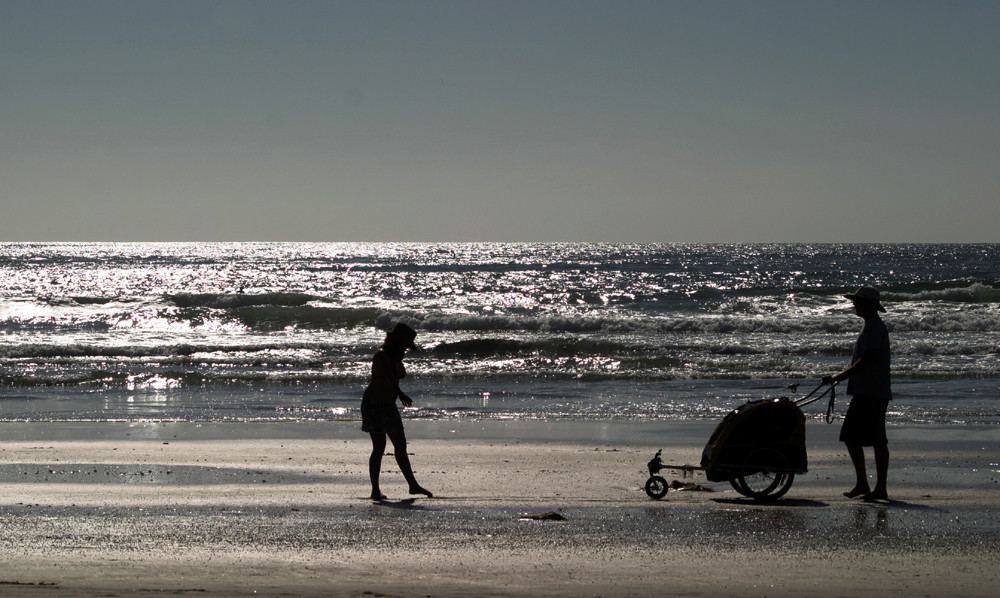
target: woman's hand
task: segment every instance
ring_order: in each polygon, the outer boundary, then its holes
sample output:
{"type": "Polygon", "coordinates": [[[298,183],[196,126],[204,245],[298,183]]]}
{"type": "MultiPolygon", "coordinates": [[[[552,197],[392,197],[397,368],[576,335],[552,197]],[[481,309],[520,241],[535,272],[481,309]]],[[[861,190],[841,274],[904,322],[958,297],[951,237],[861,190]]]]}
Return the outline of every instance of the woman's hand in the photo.
{"type": "Polygon", "coordinates": [[[399,397],[401,404],[405,407],[411,407],[413,402],[411,398],[404,394],[400,393],[399,397]]]}

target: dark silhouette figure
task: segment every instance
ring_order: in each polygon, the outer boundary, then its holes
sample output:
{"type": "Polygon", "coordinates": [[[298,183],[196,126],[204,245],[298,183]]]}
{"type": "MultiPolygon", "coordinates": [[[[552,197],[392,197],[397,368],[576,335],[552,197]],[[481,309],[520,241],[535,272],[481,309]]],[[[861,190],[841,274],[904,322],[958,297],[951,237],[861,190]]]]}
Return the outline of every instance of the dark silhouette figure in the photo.
{"type": "Polygon", "coordinates": [[[384,342],[373,358],[372,377],[364,392],[361,405],[362,419],[362,430],[370,434],[373,448],[369,461],[369,471],[372,488],[372,500],[383,500],[387,497],[381,493],[379,482],[380,469],[388,438],[392,442],[395,458],[408,484],[410,494],[421,494],[431,497],[432,493],[420,486],[415,479],[406,450],[406,440],[401,416],[396,406],[396,397],[405,406],[412,406],[412,400],[399,388],[399,380],[406,375],[403,360],[407,349],[416,350],[414,328],[400,322],[388,333],[384,342]]]}
{"type": "Polygon", "coordinates": [[[852,397],[840,434],[840,440],[845,443],[856,473],[856,485],[843,494],[850,498],[861,497],[867,500],[888,500],[886,484],[889,461],[889,452],[885,426],[887,406],[892,397],[890,377],[890,351],[888,331],[878,314],[886,311],[880,302],[879,290],[863,286],[856,293],[844,296],[853,302],[856,314],[865,320],[864,325],[855,345],[851,364],[840,373],[822,378],[824,383],[831,384],[848,379],[847,393],[852,397]],[[874,490],[869,487],[865,465],[864,446],[873,446],[877,478],[874,490]]]}

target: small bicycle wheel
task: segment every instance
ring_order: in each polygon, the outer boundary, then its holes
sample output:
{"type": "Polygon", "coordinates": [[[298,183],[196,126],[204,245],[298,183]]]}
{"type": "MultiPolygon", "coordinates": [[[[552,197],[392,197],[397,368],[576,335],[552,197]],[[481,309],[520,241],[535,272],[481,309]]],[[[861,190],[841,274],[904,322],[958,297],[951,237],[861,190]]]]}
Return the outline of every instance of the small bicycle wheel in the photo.
{"type": "Polygon", "coordinates": [[[668,485],[666,481],[662,476],[654,475],[648,479],[645,485],[645,492],[652,498],[658,500],[663,498],[667,493],[668,489],[668,485]]]}
{"type": "Polygon", "coordinates": [[[750,452],[745,460],[743,472],[730,481],[736,490],[742,494],[756,500],[774,500],[784,495],[790,488],[794,480],[794,473],[788,472],[788,461],[778,450],[763,448],[750,452]]]}

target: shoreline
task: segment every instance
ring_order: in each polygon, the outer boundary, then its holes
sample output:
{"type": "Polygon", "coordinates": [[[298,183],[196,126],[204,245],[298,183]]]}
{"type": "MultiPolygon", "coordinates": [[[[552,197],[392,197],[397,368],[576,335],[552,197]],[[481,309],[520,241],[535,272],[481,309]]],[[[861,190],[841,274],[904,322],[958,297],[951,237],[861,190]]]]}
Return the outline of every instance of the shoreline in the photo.
{"type": "MultiPolygon", "coordinates": [[[[458,439],[628,443],[646,446],[666,446],[674,444],[704,445],[721,419],[649,419],[641,420],[565,418],[403,418],[408,439],[458,439]]],[[[291,420],[199,421],[139,419],[126,421],[82,421],[68,420],[0,421],[0,442],[23,440],[156,440],[160,439],[217,440],[249,438],[272,439],[289,438],[354,440],[368,438],[360,429],[360,420],[291,420]]],[[[985,424],[897,423],[888,422],[887,427],[890,443],[974,446],[1000,442],[1000,425],[985,424]]],[[[807,442],[836,444],[842,417],[830,425],[816,419],[807,419],[807,442]]]]}
{"type": "MultiPolygon", "coordinates": [[[[784,500],[760,504],[736,494],[727,483],[708,484],[697,473],[691,480],[715,492],[673,491],[657,502],[644,495],[645,463],[659,447],[673,463],[696,462],[714,423],[677,423],[636,434],[630,443],[619,437],[635,425],[600,425],[605,437],[590,437],[594,423],[528,422],[450,427],[420,420],[407,422],[413,463],[420,482],[436,493],[433,499],[411,498],[391,457],[383,461],[383,490],[392,498],[379,504],[369,501],[366,461],[371,445],[355,426],[285,426],[225,424],[225,434],[191,425],[83,425],[65,439],[54,438],[62,424],[0,424],[0,530],[6,541],[0,552],[0,591],[13,596],[140,596],[190,592],[213,596],[259,595],[524,596],[776,596],[993,595],[1000,572],[1000,517],[997,513],[1000,466],[991,428],[952,443],[953,431],[893,430],[889,503],[866,503],[840,495],[854,478],[844,449],[835,442],[838,426],[808,425],[809,472],[798,476],[784,500]],[[102,427],[104,439],[85,437],[102,427]]],[[[668,480],[682,475],[663,471],[668,480]]]]}

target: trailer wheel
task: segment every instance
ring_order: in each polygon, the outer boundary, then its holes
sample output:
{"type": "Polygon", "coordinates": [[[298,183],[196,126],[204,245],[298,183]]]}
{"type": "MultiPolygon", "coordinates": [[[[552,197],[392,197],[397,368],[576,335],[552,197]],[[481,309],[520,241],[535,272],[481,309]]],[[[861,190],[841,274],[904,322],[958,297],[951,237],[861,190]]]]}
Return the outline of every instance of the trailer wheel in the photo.
{"type": "Polygon", "coordinates": [[[652,498],[658,500],[663,498],[667,493],[668,489],[668,485],[666,481],[662,476],[654,475],[648,479],[645,485],[645,492],[652,498]]]}
{"type": "Polygon", "coordinates": [[[784,495],[790,488],[794,480],[794,473],[783,471],[788,469],[787,459],[778,451],[768,448],[761,448],[750,452],[744,462],[744,469],[742,473],[731,480],[732,485],[739,493],[756,500],[774,500],[784,495]]]}

